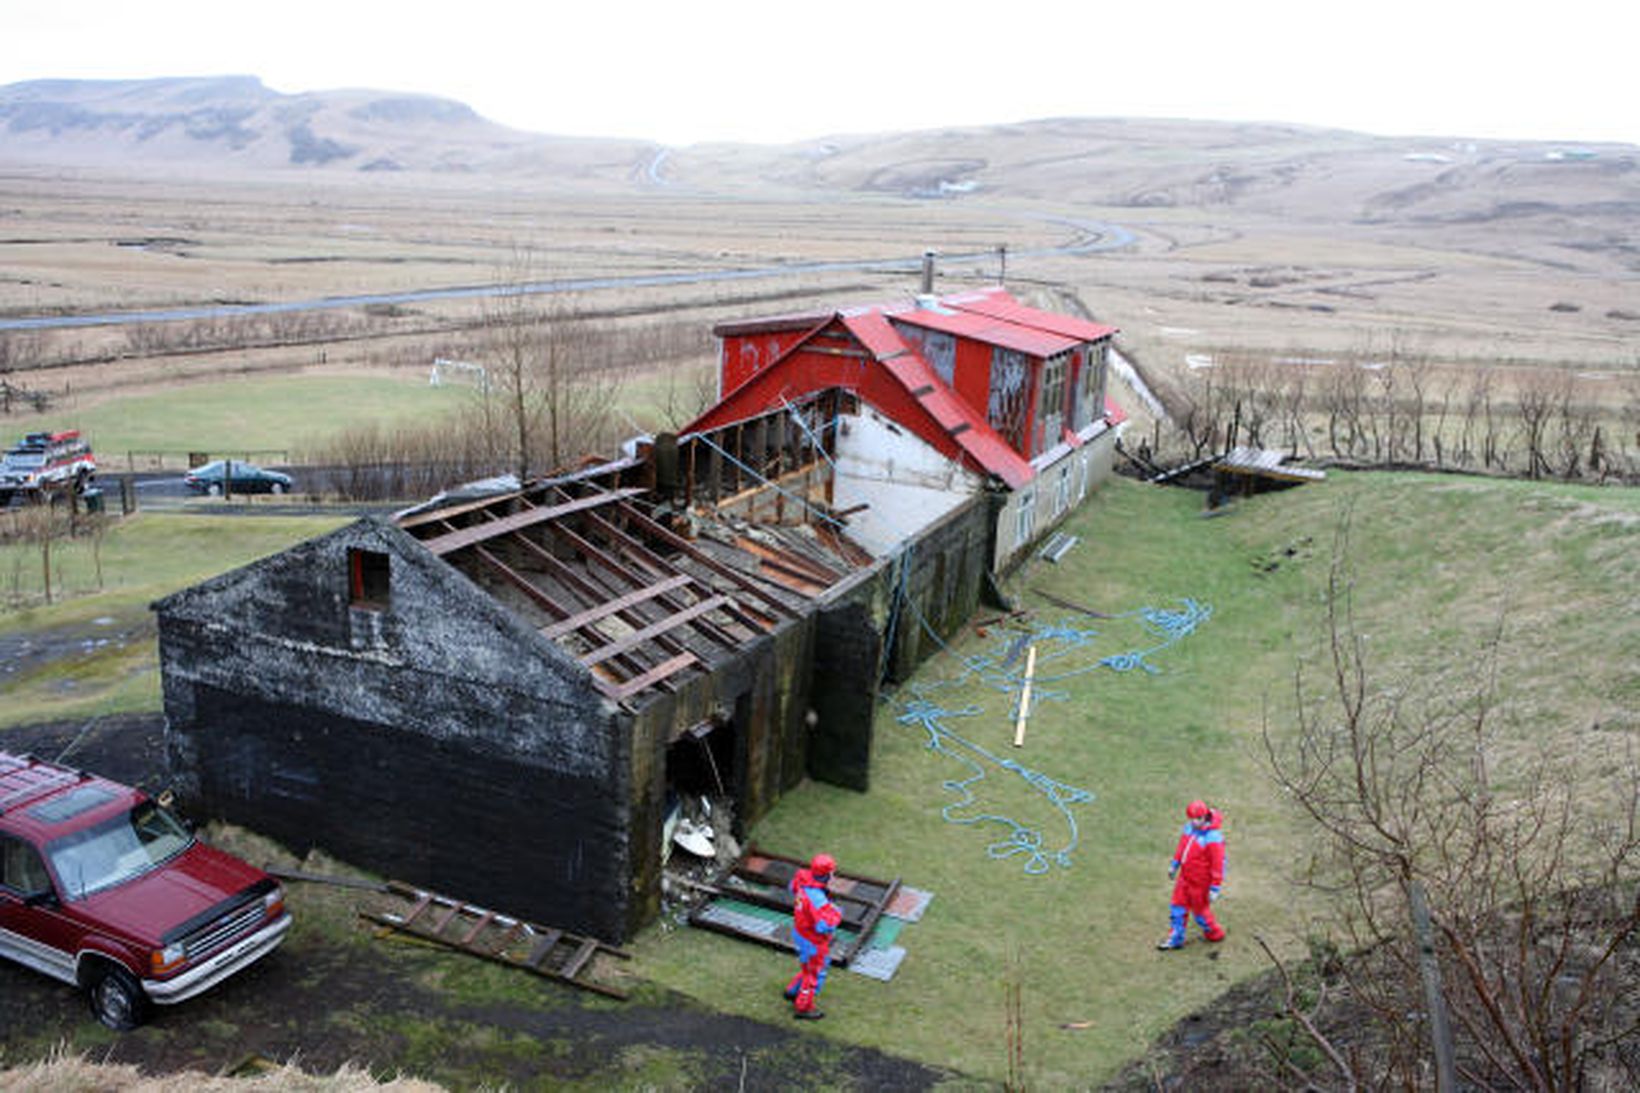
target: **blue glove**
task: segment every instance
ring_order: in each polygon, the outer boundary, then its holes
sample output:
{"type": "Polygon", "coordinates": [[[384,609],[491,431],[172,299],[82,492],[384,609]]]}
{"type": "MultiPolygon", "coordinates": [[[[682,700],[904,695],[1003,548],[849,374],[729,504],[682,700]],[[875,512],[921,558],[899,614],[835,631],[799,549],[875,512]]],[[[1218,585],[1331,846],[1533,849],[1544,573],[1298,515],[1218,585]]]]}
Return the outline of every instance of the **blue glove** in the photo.
{"type": "Polygon", "coordinates": [[[1219,886],[1211,886],[1209,892],[1209,903],[1217,901],[1221,894],[1221,890],[1219,886]]]}
{"type": "Polygon", "coordinates": [[[1168,873],[1168,877],[1170,880],[1175,879],[1179,870],[1180,866],[1176,860],[1170,863],[1168,873]]]}

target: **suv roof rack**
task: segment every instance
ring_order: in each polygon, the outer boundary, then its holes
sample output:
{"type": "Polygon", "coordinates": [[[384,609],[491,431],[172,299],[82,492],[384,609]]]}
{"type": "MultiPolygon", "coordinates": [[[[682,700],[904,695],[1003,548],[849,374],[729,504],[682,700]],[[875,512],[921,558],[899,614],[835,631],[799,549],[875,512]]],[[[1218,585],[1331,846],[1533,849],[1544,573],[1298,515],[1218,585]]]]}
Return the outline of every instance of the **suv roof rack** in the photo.
{"type": "Polygon", "coordinates": [[[53,763],[28,753],[12,755],[0,751],[0,816],[57,790],[88,780],[92,776],[83,771],[53,763]]]}

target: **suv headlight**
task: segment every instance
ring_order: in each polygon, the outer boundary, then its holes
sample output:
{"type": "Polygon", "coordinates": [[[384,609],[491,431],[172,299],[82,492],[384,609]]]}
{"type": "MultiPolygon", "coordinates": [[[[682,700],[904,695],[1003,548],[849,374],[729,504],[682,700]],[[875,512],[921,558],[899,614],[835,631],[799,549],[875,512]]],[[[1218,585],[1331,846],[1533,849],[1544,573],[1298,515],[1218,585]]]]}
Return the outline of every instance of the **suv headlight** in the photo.
{"type": "Polygon", "coordinates": [[[269,918],[277,918],[284,912],[284,893],[282,887],[277,886],[264,896],[265,915],[269,918]]]}
{"type": "Polygon", "coordinates": [[[181,942],[177,942],[160,949],[151,951],[151,967],[154,974],[159,975],[171,971],[185,960],[186,954],[185,946],[181,942]]]}

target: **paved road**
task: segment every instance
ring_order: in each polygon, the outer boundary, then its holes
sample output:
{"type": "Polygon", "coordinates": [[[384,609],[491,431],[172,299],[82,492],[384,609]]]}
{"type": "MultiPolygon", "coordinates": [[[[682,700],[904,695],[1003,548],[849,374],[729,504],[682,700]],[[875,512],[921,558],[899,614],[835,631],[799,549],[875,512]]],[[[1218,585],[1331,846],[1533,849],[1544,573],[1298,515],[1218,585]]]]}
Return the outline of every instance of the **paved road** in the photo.
{"type": "MultiPolygon", "coordinates": [[[[623,288],[742,281],[818,272],[876,271],[897,273],[918,271],[924,258],[920,255],[912,258],[800,262],[737,269],[690,271],[610,277],[451,287],[394,293],[364,294],[259,304],[205,306],[120,312],[0,318],[0,331],[15,331],[146,324],[176,321],[356,308],[374,305],[405,305],[428,301],[518,295],[535,295],[623,288]]],[[[1073,241],[1058,246],[1010,250],[1011,257],[1074,255],[1122,249],[1135,243],[1138,237],[1126,228],[1106,222],[1053,218],[1048,221],[1073,230],[1073,241]]],[[[938,257],[942,265],[970,265],[997,260],[995,249],[971,252],[943,253],[938,257]]]]}

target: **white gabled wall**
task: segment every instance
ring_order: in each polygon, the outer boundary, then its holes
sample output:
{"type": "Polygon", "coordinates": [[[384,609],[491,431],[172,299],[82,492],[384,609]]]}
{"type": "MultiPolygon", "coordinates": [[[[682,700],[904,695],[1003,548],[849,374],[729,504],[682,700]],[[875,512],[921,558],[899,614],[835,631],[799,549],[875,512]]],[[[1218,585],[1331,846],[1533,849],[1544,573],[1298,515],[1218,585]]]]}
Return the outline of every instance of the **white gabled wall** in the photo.
{"type": "Polygon", "coordinates": [[[982,479],[928,445],[908,429],[895,425],[868,405],[862,405],[859,413],[839,418],[833,503],[837,511],[868,503],[869,507],[848,517],[848,534],[876,556],[883,556],[966,501],[981,488],[982,479]]]}
{"type": "Polygon", "coordinates": [[[1068,450],[1052,462],[1036,463],[1036,476],[1027,487],[1009,493],[998,515],[994,569],[1002,573],[1021,560],[1023,551],[1039,541],[1081,503],[1113,472],[1115,430],[1101,430],[1080,447],[1068,450]]]}

